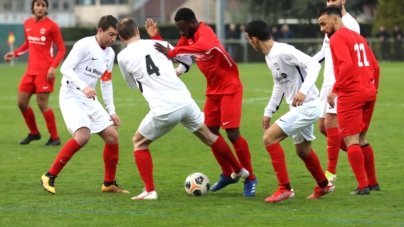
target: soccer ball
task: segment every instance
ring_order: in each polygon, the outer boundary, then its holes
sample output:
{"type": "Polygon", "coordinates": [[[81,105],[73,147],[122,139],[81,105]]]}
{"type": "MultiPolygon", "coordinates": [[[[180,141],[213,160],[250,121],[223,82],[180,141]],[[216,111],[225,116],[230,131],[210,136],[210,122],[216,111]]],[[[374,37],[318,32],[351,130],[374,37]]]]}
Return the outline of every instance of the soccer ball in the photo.
{"type": "Polygon", "coordinates": [[[186,178],[184,186],[186,191],[189,195],[199,196],[206,195],[210,188],[210,181],[207,176],[201,173],[197,172],[198,173],[193,173],[191,174],[186,178]]]}

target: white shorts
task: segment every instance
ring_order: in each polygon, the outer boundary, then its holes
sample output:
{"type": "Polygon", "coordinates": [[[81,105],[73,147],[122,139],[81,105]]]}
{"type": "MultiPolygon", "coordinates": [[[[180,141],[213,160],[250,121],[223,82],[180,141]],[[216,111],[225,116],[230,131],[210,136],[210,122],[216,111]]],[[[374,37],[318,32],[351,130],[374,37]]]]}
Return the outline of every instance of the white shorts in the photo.
{"type": "Polygon", "coordinates": [[[146,138],[153,141],[164,135],[173,129],[177,125],[180,123],[188,130],[191,132],[197,131],[204,123],[204,118],[203,114],[195,102],[192,103],[182,108],[171,113],[155,116],[150,111],[145,117],[140,124],[138,131],[146,138]]]}
{"type": "Polygon", "coordinates": [[[326,113],[335,114],[337,114],[337,109],[336,111],[337,103],[337,96],[335,99],[335,106],[334,108],[329,105],[327,99],[328,94],[330,93],[333,87],[334,86],[323,86],[321,89],[319,98],[320,100],[320,105],[321,109],[320,118],[325,118],[326,113]]]}
{"type": "Polygon", "coordinates": [[[299,144],[305,141],[304,140],[308,141],[312,141],[316,138],[313,133],[314,129],[313,124],[318,120],[320,113],[320,109],[318,100],[316,100],[311,102],[305,103],[301,106],[297,107],[291,107],[290,111],[281,117],[275,122],[288,136],[292,138],[295,144],[299,144]]]}
{"type": "Polygon", "coordinates": [[[95,134],[101,132],[109,126],[114,124],[113,123],[109,115],[99,102],[96,99],[92,104],[84,103],[78,99],[68,98],[60,102],[60,107],[64,120],[69,132],[73,136],[76,130],[83,127],[90,128],[91,134],[95,134]]]}

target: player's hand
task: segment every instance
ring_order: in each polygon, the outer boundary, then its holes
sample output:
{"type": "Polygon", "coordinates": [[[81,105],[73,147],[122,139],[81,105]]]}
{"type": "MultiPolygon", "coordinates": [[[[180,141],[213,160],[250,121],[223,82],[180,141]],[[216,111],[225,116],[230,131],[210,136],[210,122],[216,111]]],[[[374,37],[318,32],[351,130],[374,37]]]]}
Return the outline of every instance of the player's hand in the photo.
{"type": "Polygon", "coordinates": [[[157,26],[157,22],[155,22],[151,19],[147,19],[145,23],[145,27],[147,32],[150,37],[151,37],[155,36],[159,34],[159,30],[157,26]]]}
{"type": "Polygon", "coordinates": [[[306,95],[300,92],[298,92],[294,97],[292,104],[292,106],[297,107],[297,106],[301,106],[303,103],[306,97],[306,95]]]}
{"type": "Polygon", "coordinates": [[[15,57],[14,53],[13,52],[9,52],[4,56],[4,60],[6,61],[10,61],[14,59],[15,57]]]}
{"type": "Polygon", "coordinates": [[[167,42],[167,47],[166,47],[160,43],[156,42],[154,45],[155,49],[161,53],[162,53],[167,56],[168,56],[168,52],[171,50],[168,43],[167,42]]]}
{"type": "Polygon", "coordinates": [[[178,71],[178,67],[176,68],[175,69],[176,74],[178,77],[183,74],[178,71]]]}
{"type": "Polygon", "coordinates": [[[120,120],[119,117],[115,114],[111,114],[113,115],[110,115],[112,121],[115,127],[115,129],[118,129],[119,128],[121,123],[120,124],[120,120]]]}
{"type": "Polygon", "coordinates": [[[92,98],[94,101],[97,94],[96,92],[93,88],[89,87],[86,87],[85,89],[84,87],[83,93],[84,93],[86,97],[91,98],[92,98]]]}
{"type": "Polygon", "coordinates": [[[48,71],[47,77],[47,81],[50,81],[56,78],[56,69],[52,67],[50,67],[48,71]]]}
{"type": "Polygon", "coordinates": [[[327,97],[327,101],[332,108],[336,107],[335,106],[335,99],[337,96],[338,95],[332,92],[331,91],[327,97]]]}
{"type": "Polygon", "coordinates": [[[264,116],[262,122],[262,127],[263,131],[265,131],[270,127],[270,123],[271,119],[270,117],[264,116]]]}

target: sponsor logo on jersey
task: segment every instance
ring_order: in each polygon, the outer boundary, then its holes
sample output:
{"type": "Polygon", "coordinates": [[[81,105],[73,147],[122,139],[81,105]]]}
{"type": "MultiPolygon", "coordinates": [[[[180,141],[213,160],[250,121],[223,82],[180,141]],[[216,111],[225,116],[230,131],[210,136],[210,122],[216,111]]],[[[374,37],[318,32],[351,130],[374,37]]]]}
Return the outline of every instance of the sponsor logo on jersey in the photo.
{"type": "Polygon", "coordinates": [[[47,37],[43,36],[39,39],[41,39],[41,41],[45,42],[46,40],[46,38],[47,37]]]}
{"type": "Polygon", "coordinates": [[[33,36],[28,36],[27,39],[29,42],[29,43],[33,43],[38,44],[45,45],[46,37],[44,36],[39,37],[33,36]]]}
{"type": "Polygon", "coordinates": [[[284,80],[285,79],[287,78],[287,74],[286,73],[282,73],[281,76],[284,80]]]}
{"type": "Polygon", "coordinates": [[[96,78],[100,78],[103,73],[104,72],[99,71],[101,70],[93,69],[87,66],[85,69],[85,70],[84,74],[90,77],[96,78]]]}

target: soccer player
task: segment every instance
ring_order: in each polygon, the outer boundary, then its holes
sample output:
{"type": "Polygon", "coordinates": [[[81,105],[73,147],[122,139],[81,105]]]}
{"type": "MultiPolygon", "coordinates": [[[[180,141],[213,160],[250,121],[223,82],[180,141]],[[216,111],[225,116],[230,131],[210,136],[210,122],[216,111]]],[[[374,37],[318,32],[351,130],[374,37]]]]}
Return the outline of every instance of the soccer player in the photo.
{"type": "MultiPolygon", "coordinates": [[[[324,73],[324,78],[320,93],[320,100],[321,112],[319,120],[319,131],[327,137],[327,143],[328,165],[325,173],[328,180],[332,182],[337,180],[336,170],[340,148],[346,151],[346,146],[340,133],[336,113],[337,115],[337,104],[334,108],[330,106],[327,101],[327,97],[331,90],[335,82],[334,70],[328,36],[326,34],[325,36],[322,49],[313,57],[320,62],[325,62],[324,73]]],[[[327,6],[331,6],[333,5],[337,7],[341,10],[343,16],[342,19],[345,26],[351,30],[360,33],[360,28],[357,22],[346,10],[344,6],[346,0],[326,0],[327,6]]]]}
{"type": "MultiPolygon", "coordinates": [[[[240,124],[242,105],[242,99],[243,87],[239,77],[238,68],[236,64],[225,50],[213,31],[209,26],[202,22],[198,22],[193,11],[188,8],[182,8],[177,11],[174,19],[181,36],[175,48],[171,50],[163,45],[158,45],[157,49],[166,55],[170,58],[183,54],[193,55],[198,66],[201,71],[207,79],[206,100],[204,107],[205,123],[213,134],[220,136],[219,131],[221,126],[226,132],[228,138],[233,145],[236,154],[240,163],[251,173],[244,183],[244,189],[243,196],[255,196],[256,190],[257,180],[253,172],[251,161],[251,156],[247,142],[240,134],[240,124]]],[[[211,191],[217,191],[229,185],[238,182],[230,177],[231,173],[235,171],[221,156],[213,152],[216,159],[220,165],[222,170],[219,181],[212,186],[211,191]]],[[[160,35],[156,24],[150,18],[146,22],[146,28],[149,35],[152,39],[162,39],[160,35]]]]}
{"type": "Polygon", "coordinates": [[[330,45],[332,56],[335,76],[336,80],[327,99],[331,107],[335,107],[335,97],[338,96],[337,104],[338,108],[337,118],[341,133],[347,146],[348,159],[358,183],[357,189],[350,194],[359,195],[366,195],[370,193],[369,190],[380,190],[376,177],[374,158],[374,153],[372,148],[366,139],[366,134],[368,130],[374,108],[379,81],[380,69],[372,51],[367,44],[367,41],[355,31],[350,30],[344,26],[341,10],[337,7],[327,7],[318,13],[318,21],[321,31],[325,33],[330,39],[330,45]]]}
{"type": "Polygon", "coordinates": [[[114,62],[115,54],[111,46],[116,40],[118,34],[117,29],[118,20],[110,15],[99,18],[97,35],[84,38],[76,42],[60,69],[63,75],[62,84],[60,91],[59,102],[62,114],[68,130],[73,137],[63,146],[50,169],[41,177],[41,181],[45,190],[53,194],[56,194],[54,183],[55,179],[74,154],[84,146],[89,140],[92,134],[98,134],[105,142],[103,154],[105,174],[104,175],[104,182],[101,188],[102,192],[125,193],[130,193],[120,188],[116,183],[115,178],[118,161],[119,146],[118,145],[118,134],[116,130],[120,125],[120,120],[115,111],[115,107],[113,101],[112,70],[114,62]],[[98,100],[95,88],[98,80],[102,80],[100,85],[105,105],[108,111],[108,114],[98,100]]]}
{"type": "Polygon", "coordinates": [[[311,142],[316,138],[313,134],[313,124],[319,118],[320,110],[318,96],[318,91],[315,85],[321,66],[315,59],[301,52],[290,45],[276,42],[271,39],[269,29],[267,23],[261,20],[255,20],[248,23],[245,29],[245,35],[251,45],[257,52],[261,52],[265,55],[265,59],[273,77],[274,84],[271,97],[265,110],[261,128],[265,131],[263,138],[264,144],[271,158],[273,167],[279,184],[278,189],[269,197],[264,201],[273,203],[294,197],[295,194],[290,183],[287,171],[284,152],[280,144],[283,139],[291,137],[295,145],[297,155],[302,159],[310,173],[316,181],[317,185],[314,189],[314,193],[306,197],[309,199],[318,199],[326,194],[334,191],[334,186],[327,179],[321,167],[318,157],[311,147],[311,142]],[[278,109],[283,98],[285,96],[286,101],[289,106],[289,112],[280,117],[274,124],[270,124],[273,113],[278,109]]]}
{"type": "MultiPolygon", "coordinates": [[[[166,56],[157,51],[154,47],[156,42],[162,45],[170,45],[165,41],[141,40],[139,31],[136,22],[131,18],[124,18],[118,24],[118,31],[120,39],[127,44],[127,47],[118,54],[118,63],[122,74],[125,80],[132,89],[139,89],[149,104],[151,110],[142,121],[133,138],[134,152],[135,161],[140,174],[145,186],[145,190],[140,194],[132,198],[134,200],[142,200],[146,199],[151,200],[158,198],[153,179],[153,165],[148,145],[170,131],[180,122],[185,128],[193,133],[204,143],[211,147],[212,150],[227,162],[236,172],[231,174],[232,179],[247,178],[250,173],[242,167],[223,138],[216,135],[211,132],[204,123],[204,117],[196,103],[191,97],[190,93],[183,82],[178,78],[172,63],[166,56]]],[[[183,57],[176,57],[175,60],[182,63],[178,68],[180,73],[187,72],[192,61],[188,55],[183,57]]]]}
{"type": "Polygon", "coordinates": [[[22,146],[28,144],[32,141],[41,139],[41,135],[38,129],[34,113],[29,103],[33,94],[36,94],[37,100],[37,104],[45,119],[47,127],[50,137],[45,146],[56,146],[61,144],[56,125],[55,115],[48,102],[50,94],[54,91],[54,84],[56,76],[56,69],[65,55],[66,51],[60,30],[56,23],[47,17],[47,12],[49,4],[47,0],[33,0],[31,8],[34,17],[27,19],[24,23],[25,39],[25,43],[14,51],[7,53],[4,57],[5,61],[10,61],[17,57],[19,57],[29,51],[28,64],[27,70],[21,80],[18,90],[18,106],[30,131],[27,137],[19,142],[22,146]],[[54,57],[54,43],[57,48],[57,53],[54,57]]]}

